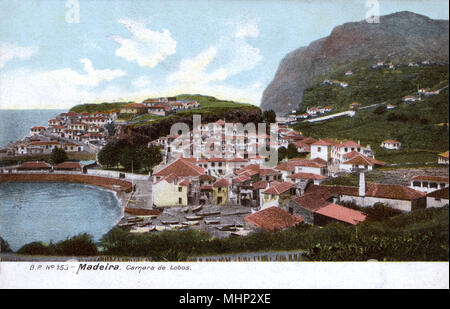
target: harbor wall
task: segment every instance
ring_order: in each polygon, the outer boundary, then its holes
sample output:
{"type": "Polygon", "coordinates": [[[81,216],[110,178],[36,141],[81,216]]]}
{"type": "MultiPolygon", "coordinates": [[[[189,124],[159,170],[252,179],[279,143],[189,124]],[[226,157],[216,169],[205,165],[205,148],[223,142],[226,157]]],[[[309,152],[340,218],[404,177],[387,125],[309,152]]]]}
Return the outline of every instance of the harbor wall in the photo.
{"type": "Polygon", "coordinates": [[[79,183],[93,185],[101,187],[118,192],[131,192],[132,188],[132,184],[129,181],[89,175],[75,174],[56,174],[42,173],[38,174],[34,173],[26,174],[21,173],[19,174],[0,174],[0,182],[30,182],[28,181],[45,182],[47,181],[52,182],[58,182],[79,183]]]}

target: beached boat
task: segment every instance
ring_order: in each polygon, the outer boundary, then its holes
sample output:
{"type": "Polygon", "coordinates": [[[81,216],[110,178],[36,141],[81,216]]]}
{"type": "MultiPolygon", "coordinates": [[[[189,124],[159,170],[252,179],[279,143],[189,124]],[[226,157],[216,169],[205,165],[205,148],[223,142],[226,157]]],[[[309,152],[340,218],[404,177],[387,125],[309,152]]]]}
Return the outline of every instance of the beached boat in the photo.
{"type": "Polygon", "coordinates": [[[180,223],[187,226],[192,226],[199,225],[200,223],[200,221],[185,221],[183,222],[180,223]]]}
{"type": "Polygon", "coordinates": [[[221,214],[221,212],[219,211],[212,211],[210,212],[201,212],[197,213],[197,215],[202,216],[217,216],[221,214]]]}
{"type": "Polygon", "coordinates": [[[203,217],[201,216],[191,215],[193,216],[185,216],[186,220],[191,221],[195,221],[203,219],[203,217]]]}
{"type": "Polygon", "coordinates": [[[189,207],[185,207],[181,210],[185,213],[187,213],[189,211],[189,207]]]}
{"type": "Polygon", "coordinates": [[[205,224],[209,225],[216,224],[220,224],[220,220],[216,219],[211,219],[213,220],[207,220],[203,221],[205,222],[205,224]]]}
{"type": "Polygon", "coordinates": [[[170,225],[177,224],[180,222],[177,220],[168,221],[164,220],[161,220],[161,223],[165,225],[170,225]]]}
{"type": "Polygon", "coordinates": [[[201,210],[202,208],[203,210],[203,205],[199,205],[199,206],[193,208],[192,211],[193,212],[197,212],[201,210]]]}

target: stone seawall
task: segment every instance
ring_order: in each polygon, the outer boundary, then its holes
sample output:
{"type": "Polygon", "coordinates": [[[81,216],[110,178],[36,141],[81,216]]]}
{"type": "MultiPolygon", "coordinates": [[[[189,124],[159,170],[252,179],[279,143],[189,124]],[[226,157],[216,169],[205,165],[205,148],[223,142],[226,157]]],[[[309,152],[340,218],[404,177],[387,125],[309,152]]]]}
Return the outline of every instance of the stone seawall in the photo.
{"type": "Polygon", "coordinates": [[[132,184],[128,181],[103,177],[86,175],[66,174],[47,174],[42,173],[40,174],[0,174],[0,182],[26,182],[30,181],[35,182],[60,182],[77,183],[88,184],[97,186],[112,190],[118,193],[125,192],[131,192],[132,188],[132,184]]]}

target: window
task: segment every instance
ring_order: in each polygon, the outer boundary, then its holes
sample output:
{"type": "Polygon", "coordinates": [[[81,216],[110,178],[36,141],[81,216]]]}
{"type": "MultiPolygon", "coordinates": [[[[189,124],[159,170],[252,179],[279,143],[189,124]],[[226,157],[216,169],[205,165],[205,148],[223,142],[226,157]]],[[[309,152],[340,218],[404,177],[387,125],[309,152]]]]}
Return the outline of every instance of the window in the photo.
{"type": "Polygon", "coordinates": [[[178,187],[178,192],[182,192],[182,187],[178,187]]]}
{"type": "Polygon", "coordinates": [[[182,204],[182,198],[179,198],[178,201],[179,204],[182,204]]]}
{"type": "Polygon", "coordinates": [[[414,181],[413,184],[414,187],[420,187],[420,182],[416,181],[414,181]]]}
{"type": "Polygon", "coordinates": [[[321,152],[321,147],[318,147],[317,150],[319,152],[321,152]]]}

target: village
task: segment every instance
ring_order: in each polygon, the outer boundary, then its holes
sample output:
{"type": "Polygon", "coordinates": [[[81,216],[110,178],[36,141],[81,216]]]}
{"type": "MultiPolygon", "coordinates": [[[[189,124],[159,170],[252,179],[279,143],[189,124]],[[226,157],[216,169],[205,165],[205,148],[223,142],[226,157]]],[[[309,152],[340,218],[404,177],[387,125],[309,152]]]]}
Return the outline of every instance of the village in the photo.
{"type": "MultiPolygon", "coordinates": [[[[366,216],[360,209],[380,204],[404,212],[434,207],[443,207],[449,204],[449,182],[448,171],[442,175],[435,175],[415,173],[408,180],[409,184],[392,182],[375,183],[366,181],[366,175],[384,166],[392,165],[377,159],[371,145],[362,145],[360,141],[326,138],[316,139],[294,130],[291,125],[299,121],[321,121],[344,115],[352,117],[361,110],[379,106],[387,110],[395,109],[395,105],[382,103],[361,107],[360,103],[352,102],[348,111],[332,114],[333,106],[318,106],[308,107],[305,114],[292,113],[286,117],[279,116],[268,130],[256,132],[255,127],[234,123],[221,118],[212,123],[194,123],[191,130],[176,130],[147,143],[147,148],[156,146],[161,152],[162,161],[145,176],[108,170],[98,165],[98,160],[86,162],[63,162],[53,166],[43,161],[29,161],[15,166],[3,167],[0,173],[51,173],[88,174],[131,181],[132,190],[123,197],[124,215],[118,226],[136,233],[188,228],[204,230],[217,237],[242,236],[255,231],[276,231],[302,224],[323,226],[333,221],[356,226],[365,221],[366,216]],[[325,185],[325,181],[354,173],[359,179],[357,186],[325,185]],[[295,151],[294,155],[277,158],[283,150],[295,151]]],[[[131,102],[119,108],[101,112],[62,113],[49,120],[47,127],[37,126],[31,128],[28,136],[21,141],[9,144],[3,152],[3,156],[22,156],[51,153],[57,147],[69,152],[97,154],[112,138],[114,126],[139,122],[141,118],[164,117],[186,110],[201,108],[201,104],[193,100],[163,97],[144,100],[140,103],[131,102]]],[[[406,104],[439,94],[446,87],[435,90],[417,88],[416,94],[403,97],[406,104]]],[[[394,152],[403,149],[402,141],[393,139],[379,140],[380,148],[394,152]]],[[[436,164],[445,167],[449,165],[449,151],[437,155],[436,164]]],[[[371,69],[387,68],[395,70],[396,66],[390,62],[378,61],[371,69]]],[[[349,83],[326,79],[321,84],[347,88],[349,83]]],[[[424,61],[410,66],[427,66],[433,63],[424,61]]],[[[344,76],[352,76],[354,71],[346,70],[344,76]]]]}

